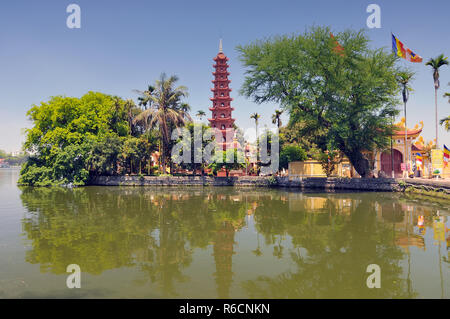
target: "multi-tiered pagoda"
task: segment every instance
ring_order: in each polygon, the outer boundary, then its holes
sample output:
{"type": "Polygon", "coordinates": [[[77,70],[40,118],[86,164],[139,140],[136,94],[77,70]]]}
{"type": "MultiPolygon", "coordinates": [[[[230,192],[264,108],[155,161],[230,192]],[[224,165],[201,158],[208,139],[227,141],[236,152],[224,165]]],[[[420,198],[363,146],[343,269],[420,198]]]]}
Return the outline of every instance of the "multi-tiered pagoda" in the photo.
{"type": "Polygon", "coordinates": [[[229,87],[230,80],[227,78],[230,74],[227,69],[229,67],[227,62],[230,59],[223,53],[222,46],[222,42],[220,39],[219,52],[213,60],[216,62],[213,66],[215,69],[213,83],[215,87],[211,89],[213,93],[213,98],[209,99],[213,102],[213,106],[209,108],[212,112],[212,116],[209,120],[211,128],[220,130],[224,139],[223,148],[225,149],[227,144],[232,143],[234,135],[233,125],[235,120],[232,116],[232,111],[235,109],[231,107],[231,101],[233,100],[230,96],[231,89],[229,87]],[[226,131],[229,130],[228,136],[231,136],[231,140],[226,139],[226,131]]]}

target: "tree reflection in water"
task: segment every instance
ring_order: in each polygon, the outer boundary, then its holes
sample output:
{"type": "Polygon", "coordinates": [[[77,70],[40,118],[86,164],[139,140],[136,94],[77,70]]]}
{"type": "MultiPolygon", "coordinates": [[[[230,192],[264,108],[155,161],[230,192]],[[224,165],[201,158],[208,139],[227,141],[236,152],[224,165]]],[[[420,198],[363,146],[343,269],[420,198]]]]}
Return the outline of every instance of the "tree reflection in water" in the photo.
{"type": "Polygon", "coordinates": [[[416,296],[406,291],[400,263],[404,253],[394,244],[392,228],[382,220],[378,220],[373,197],[362,195],[348,195],[328,197],[324,194],[317,197],[316,203],[321,202],[320,208],[315,209],[308,205],[308,200],[314,199],[314,195],[300,202],[295,212],[280,209],[275,202],[268,202],[257,210],[255,216],[259,232],[267,238],[272,238],[277,235],[286,235],[292,238],[293,247],[289,253],[295,269],[273,277],[263,276],[244,282],[244,286],[250,298],[396,298],[410,298],[416,296]],[[366,287],[366,267],[370,264],[378,264],[382,271],[382,289],[370,289],[366,287]],[[347,202],[347,207],[342,207],[342,200],[347,202]],[[300,248],[304,248],[307,252],[303,254],[300,248]]]}
{"type": "Polygon", "coordinates": [[[73,189],[37,188],[22,188],[21,199],[28,212],[23,220],[23,230],[33,247],[26,254],[26,262],[40,265],[42,273],[66,274],[66,265],[73,263],[79,264],[83,272],[98,275],[106,270],[127,267],[138,268],[145,279],[139,284],[154,283],[162,297],[178,297],[177,284],[191,281],[185,272],[192,264],[195,249],[211,249],[215,266],[214,278],[218,298],[234,297],[232,289],[241,289],[245,296],[252,298],[408,298],[417,296],[404,277],[401,262],[405,257],[395,225],[403,220],[403,214],[391,213],[398,210],[398,201],[390,196],[367,194],[310,194],[262,189],[240,190],[229,188],[125,188],[88,187],[73,189]],[[236,244],[235,232],[246,232],[246,216],[251,216],[255,224],[257,247],[252,251],[245,251],[245,257],[254,268],[253,276],[233,284],[234,273],[242,270],[233,268],[233,256],[243,254],[236,244]],[[382,268],[382,289],[367,289],[366,284],[366,266],[376,263],[382,268]],[[258,275],[259,258],[272,258],[273,275],[258,275]],[[291,264],[290,271],[278,272],[277,263],[291,264]],[[272,257],[266,253],[268,247],[272,249],[272,257]],[[261,245],[259,235],[264,239],[261,245]]]}

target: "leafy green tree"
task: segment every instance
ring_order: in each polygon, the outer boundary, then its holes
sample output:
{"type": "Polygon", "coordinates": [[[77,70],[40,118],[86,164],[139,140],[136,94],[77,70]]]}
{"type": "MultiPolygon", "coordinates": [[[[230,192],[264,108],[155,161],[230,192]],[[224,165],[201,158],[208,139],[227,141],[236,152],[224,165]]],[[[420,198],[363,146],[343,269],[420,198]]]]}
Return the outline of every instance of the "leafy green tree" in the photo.
{"type": "Polygon", "coordinates": [[[359,174],[363,177],[369,176],[370,172],[369,160],[363,155],[363,151],[371,151],[375,149],[384,149],[387,145],[392,131],[391,118],[397,114],[396,106],[399,102],[395,97],[399,90],[396,80],[399,69],[395,64],[397,58],[381,49],[377,50],[370,49],[369,41],[363,32],[345,31],[334,36],[344,50],[336,53],[336,42],[330,35],[330,28],[314,27],[303,34],[288,36],[279,36],[238,47],[244,65],[247,69],[245,82],[241,90],[244,95],[252,98],[256,103],[271,102],[280,103],[289,113],[313,132],[322,132],[314,142],[325,152],[330,144],[331,148],[341,150],[349,159],[359,174]]]}
{"type": "Polygon", "coordinates": [[[293,144],[283,146],[280,152],[280,168],[284,168],[287,169],[290,162],[297,161],[303,161],[307,159],[307,155],[304,149],[297,145],[293,144]]]}
{"type": "Polygon", "coordinates": [[[119,160],[119,155],[121,154],[123,145],[123,138],[113,135],[93,140],[90,148],[87,160],[87,166],[89,171],[94,175],[114,175],[118,173],[117,169],[117,165],[119,160]]]}
{"type": "Polygon", "coordinates": [[[130,166],[129,167],[130,169],[129,174],[133,174],[134,170],[132,169],[136,166],[139,159],[139,139],[134,137],[130,137],[125,140],[123,146],[122,153],[120,157],[123,161],[124,167],[130,166]]]}
{"type": "Polygon", "coordinates": [[[431,67],[433,72],[433,76],[435,92],[435,104],[436,132],[436,144],[438,147],[438,120],[437,99],[437,92],[440,86],[439,77],[440,77],[439,72],[440,67],[444,66],[449,64],[447,57],[444,57],[444,54],[440,54],[437,58],[431,58],[424,64],[431,67]]]}
{"type": "Polygon", "coordinates": [[[90,170],[100,167],[106,169],[104,164],[95,163],[92,147],[100,148],[98,144],[104,138],[108,137],[113,139],[130,135],[129,118],[129,106],[120,98],[96,92],[89,92],[80,98],[56,96],[51,98],[48,102],[43,102],[39,105],[35,105],[26,113],[34,126],[28,130],[24,147],[26,151],[33,154],[23,166],[21,170],[20,184],[41,186],[59,184],[69,184],[82,185],[87,182],[90,170]]]}

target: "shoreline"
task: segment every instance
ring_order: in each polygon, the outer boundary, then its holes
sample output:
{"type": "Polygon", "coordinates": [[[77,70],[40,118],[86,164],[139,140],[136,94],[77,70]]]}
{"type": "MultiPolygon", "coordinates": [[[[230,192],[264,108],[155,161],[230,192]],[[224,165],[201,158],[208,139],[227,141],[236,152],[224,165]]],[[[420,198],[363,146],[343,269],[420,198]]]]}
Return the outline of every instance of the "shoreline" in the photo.
{"type": "Polygon", "coordinates": [[[434,192],[438,193],[445,196],[450,196],[450,181],[444,180],[414,179],[369,178],[343,178],[333,177],[327,178],[323,177],[294,178],[284,177],[258,176],[228,177],[195,176],[166,176],[162,177],[154,176],[98,176],[91,179],[88,184],[94,186],[185,186],[220,186],[245,187],[263,187],[307,189],[338,190],[370,191],[381,192],[418,192],[425,193],[429,196],[434,192]]]}

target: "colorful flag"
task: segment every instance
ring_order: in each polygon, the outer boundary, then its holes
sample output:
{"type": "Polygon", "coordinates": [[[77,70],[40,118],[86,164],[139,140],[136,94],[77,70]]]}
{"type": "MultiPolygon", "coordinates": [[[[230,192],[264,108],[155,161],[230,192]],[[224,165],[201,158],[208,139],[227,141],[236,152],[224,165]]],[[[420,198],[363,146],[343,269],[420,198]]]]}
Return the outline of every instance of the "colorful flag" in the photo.
{"type": "Polygon", "coordinates": [[[418,170],[422,170],[423,160],[423,159],[420,153],[417,153],[416,156],[416,166],[418,170]]]}
{"type": "Polygon", "coordinates": [[[444,166],[447,166],[450,160],[450,150],[444,143],[444,149],[443,156],[444,166]]]}
{"type": "Polygon", "coordinates": [[[408,48],[392,34],[392,47],[394,54],[411,62],[416,63],[421,63],[423,59],[422,58],[422,57],[416,54],[408,48]]]}
{"type": "Polygon", "coordinates": [[[330,31],[330,36],[334,41],[335,43],[334,52],[340,54],[338,55],[344,56],[344,52],[343,54],[344,49],[335,38],[334,36],[330,31]]]}

